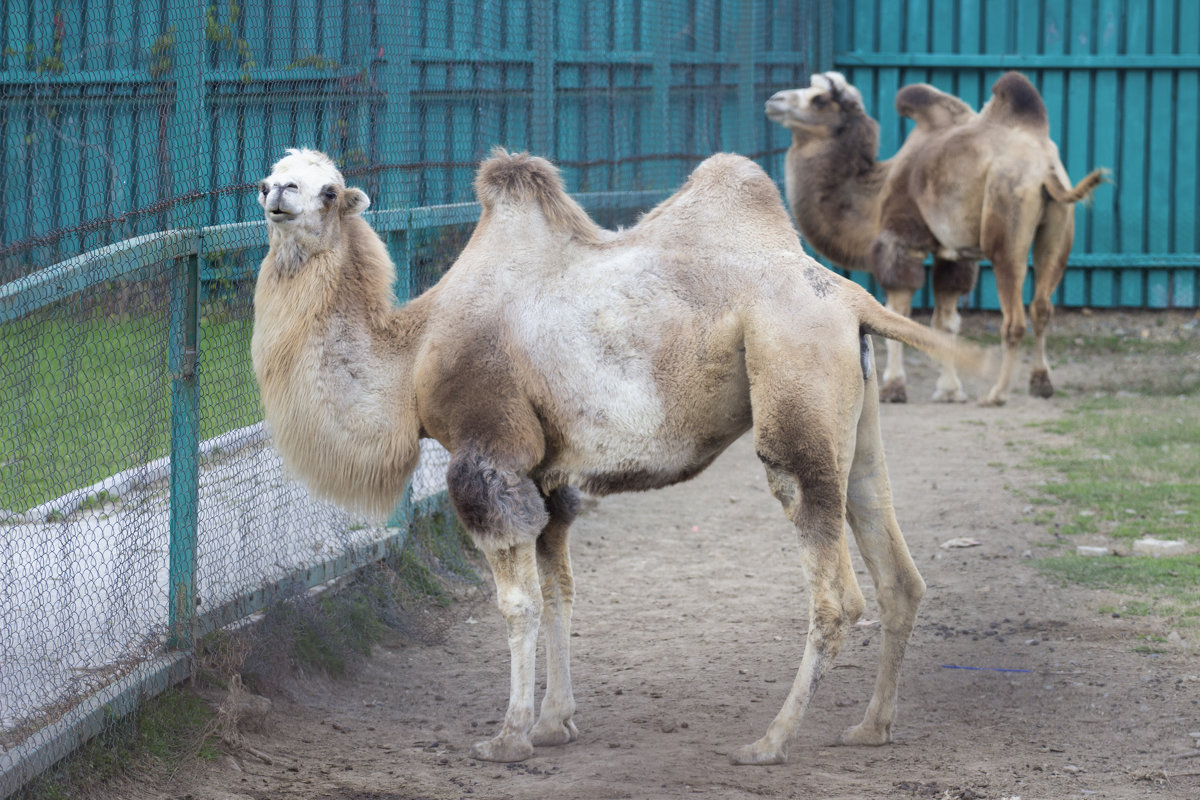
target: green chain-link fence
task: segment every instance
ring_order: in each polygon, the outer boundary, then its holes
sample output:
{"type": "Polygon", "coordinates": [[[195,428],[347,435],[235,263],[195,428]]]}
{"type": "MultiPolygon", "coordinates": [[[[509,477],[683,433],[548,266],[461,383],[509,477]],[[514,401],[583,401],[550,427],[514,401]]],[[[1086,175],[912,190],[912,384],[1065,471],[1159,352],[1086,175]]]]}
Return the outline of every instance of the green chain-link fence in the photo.
{"type": "Polygon", "coordinates": [[[322,148],[374,199],[368,218],[385,236],[399,267],[401,300],[431,284],[454,259],[477,215],[470,189],[476,164],[495,145],[534,151],[560,163],[568,186],[606,224],[620,224],[677,186],[700,158],[720,149],[748,153],[779,175],[783,146],[760,111],[763,97],[800,83],[831,58],[828,3],[755,0],[505,0],[313,0],[193,3],[176,0],[18,0],[0,7],[0,349],[0,792],[4,797],[145,697],[187,674],[193,637],[243,616],[278,595],[320,582],[376,558],[399,537],[415,508],[443,502],[444,451],[430,447],[391,528],[374,527],[313,499],[283,473],[264,429],[249,359],[253,280],[267,241],[253,187],[289,146],[322,148]]]}

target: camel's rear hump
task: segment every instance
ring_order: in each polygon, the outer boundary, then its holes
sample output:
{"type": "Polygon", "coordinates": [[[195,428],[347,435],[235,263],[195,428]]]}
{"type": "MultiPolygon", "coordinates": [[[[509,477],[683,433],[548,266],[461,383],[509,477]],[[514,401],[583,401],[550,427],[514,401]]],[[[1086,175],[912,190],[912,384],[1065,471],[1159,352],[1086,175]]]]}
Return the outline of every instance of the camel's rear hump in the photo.
{"type": "Polygon", "coordinates": [[[1001,76],[992,87],[992,97],[983,110],[982,116],[989,121],[1005,124],[1022,126],[1048,134],[1049,127],[1047,110],[1041,97],[1037,90],[1029,80],[1019,72],[1011,71],[1001,76]]]}

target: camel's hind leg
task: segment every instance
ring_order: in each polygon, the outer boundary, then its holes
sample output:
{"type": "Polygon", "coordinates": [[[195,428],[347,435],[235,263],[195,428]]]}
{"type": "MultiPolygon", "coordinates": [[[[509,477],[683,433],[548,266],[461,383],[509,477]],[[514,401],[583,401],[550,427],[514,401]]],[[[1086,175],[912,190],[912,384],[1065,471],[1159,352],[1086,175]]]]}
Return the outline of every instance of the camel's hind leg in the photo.
{"type": "MultiPolygon", "coordinates": [[[[756,449],[765,466],[770,489],[797,528],[802,563],[810,589],[810,621],[801,664],[785,702],[761,739],[736,751],[732,759],[738,764],[774,764],[786,761],[788,740],[797,728],[821,680],[841,648],[850,625],[861,615],[865,602],[855,578],[845,536],[845,490],[854,438],[853,417],[862,401],[863,384],[857,358],[850,356],[846,369],[822,360],[815,352],[794,353],[798,363],[823,378],[814,385],[796,386],[751,371],[760,384],[753,389],[756,449]]],[[[748,343],[748,363],[752,352],[748,343]]]]}
{"type": "Polygon", "coordinates": [[[564,487],[551,492],[547,499],[550,521],[538,539],[536,548],[544,605],[541,625],[545,635],[546,669],[546,689],[539,716],[530,736],[535,746],[562,745],[575,740],[578,734],[573,718],[575,708],[570,675],[570,638],[574,585],[568,546],[568,530],[579,509],[578,492],[572,488],[564,487]]]}
{"type": "MultiPolygon", "coordinates": [[[[934,263],[932,272],[935,303],[930,326],[956,336],[961,326],[961,318],[957,306],[960,297],[970,291],[974,286],[978,271],[978,263],[971,261],[954,261],[938,258],[934,263]]],[[[942,364],[932,400],[936,402],[959,403],[966,402],[967,398],[953,362],[948,361],[942,364]]]]}
{"type": "Polygon", "coordinates": [[[874,693],[861,723],[846,730],[839,739],[842,744],[881,745],[890,742],[896,713],[898,677],[905,650],[915,622],[917,609],[926,587],[914,564],[895,517],[880,433],[877,404],[869,384],[859,421],[854,458],[850,473],[847,494],[847,515],[862,556],[872,576],[881,616],[882,638],[880,661],[874,693]]]}
{"type": "Polygon", "coordinates": [[[1002,336],[1004,349],[999,377],[987,395],[979,401],[980,405],[1000,406],[1006,403],[1020,344],[1025,334],[1026,319],[1023,301],[1023,288],[1028,268],[1028,252],[1037,224],[1032,207],[1040,214],[1041,204],[1022,203],[1020,197],[1014,195],[1010,185],[999,182],[997,188],[989,187],[984,209],[981,241],[983,252],[991,260],[1002,314],[1002,336]]]}
{"type": "Polygon", "coordinates": [[[1052,296],[1064,276],[1073,241],[1074,225],[1074,206],[1050,201],[1046,206],[1042,221],[1035,235],[1033,247],[1035,275],[1034,298],[1029,307],[1035,341],[1034,361],[1030,375],[1029,390],[1031,396],[1050,398],[1054,392],[1045,351],[1046,332],[1054,310],[1052,296]]]}

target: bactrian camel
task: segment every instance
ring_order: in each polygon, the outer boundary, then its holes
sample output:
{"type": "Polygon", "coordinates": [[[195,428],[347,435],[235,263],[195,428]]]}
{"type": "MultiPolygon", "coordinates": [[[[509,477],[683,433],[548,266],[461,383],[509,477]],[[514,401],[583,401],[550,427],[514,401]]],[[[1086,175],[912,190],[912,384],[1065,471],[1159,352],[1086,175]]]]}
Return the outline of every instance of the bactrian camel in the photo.
{"type": "Polygon", "coordinates": [[[697,167],[683,188],[626,231],[604,231],[565,193],[558,171],[545,159],[496,150],[480,167],[475,184],[482,216],[459,258],[435,286],[400,308],[393,305],[394,268],[380,240],[360,215],[369,201],[320,153],[293,149],[260,184],[271,244],[257,280],[252,355],[269,430],[287,466],[318,494],[351,508],[385,515],[399,499],[418,458],[418,439],[431,436],[451,452],[446,484],[457,514],[491,566],[511,652],[510,700],[500,733],[470,751],[478,759],[506,762],[529,758],[535,746],[563,745],[577,738],[569,664],[570,625],[574,592],[567,537],[578,507],[578,487],[597,495],[661,487],[694,477],[750,428],[771,490],[796,528],[810,591],[810,625],[798,674],[782,709],[761,739],[736,751],[739,764],[779,763],[816,688],[864,607],[843,528],[848,520],[878,590],[884,640],[875,691],[862,722],[841,735],[844,743],[879,745],[891,740],[901,661],[924,587],[894,516],[880,435],[877,389],[868,333],[895,337],[947,360],[964,351],[947,336],[887,310],[857,285],[827,270],[805,254],[773,183],[759,167],[739,155],[715,155],[697,167]],[[535,651],[540,629],[546,636],[546,690],[537,718],[534,711],[535,651]]]}
{"type": "MultiPolygon", "coordinates": [[[[955,335],[962,322],[956,306],[960,297],[974,288],[981,257],[991,261],[1002,313],[1003,356],[997,380],[980,404],[1005,404],[1026,320],[1021,296],[1032,245],[1035,273],[1034,294],[1030,309],[1036,349],[1029,384],[1031,396],[1048,397],[1054,393],[1045,353],[1046,330],[1053,311],[1051,296],[1063,277],[1074,236],[1074,203],[1086,198],[1104,180],[1104,170],[1094,170],[1073,188],[1051,139],[1045,105],[1033,85],[1021,74],[1009,71],[994,83],[992,97],[978,115],[962,100],[926,84],[905,85],[894,100],[899,113],[917,122],[895,157],[878,163],[878,124],[866,114],[861,94],[836,71],[812,75],[810,87],[778,92],[766,102],[766,115],[792,132],[792,140],[785,159],[785,190],[796,224],[809,244],[841,268],[871,272],[886,292],[888,308],[908,316],[915,291],[925,284],[925,257],[933,253],[934,327],[955,335]]],[[[888,341],[881,400],[902,403],[907,399],[902,343],[888,341]]],[[[967,399],[953,364],[943,365],[932,400],[961,403],[967,399]]]]}

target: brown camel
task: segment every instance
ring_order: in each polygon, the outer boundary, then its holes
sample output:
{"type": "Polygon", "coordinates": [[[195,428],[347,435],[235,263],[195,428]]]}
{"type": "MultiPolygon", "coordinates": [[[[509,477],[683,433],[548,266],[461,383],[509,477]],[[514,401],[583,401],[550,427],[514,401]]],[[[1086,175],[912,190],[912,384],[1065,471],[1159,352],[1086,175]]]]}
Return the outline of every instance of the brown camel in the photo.
{"type": "Polygon", "coordinates": [[[562,745],[577,738],[568,658],[573,585],[566,535],[578,508],[578,486],[597,494],[662,487],[695,476],[751,427],[770,488],[797,529],[810,590],[810,624],[800,668],[788,698],[762,739],[737,751],[736,763],[779,763],[813,693],[865,605],[849,557],[843,523],[849,522],[878,590],[884,637],[876,687],[863,721],[842,734],[843,743],[879,745],[891,740],[900,665],[924,587],[896,523],[884,461],[869,333],[898,338],[946,359],[965,352],[948,337],[886,310],[860,287],[826,270],[805,254],[772,182],[758,166],[739,156],[715,155],[696,168],[686,185],[629,230],[601,230],[564,191],[557,169],[543,159],[497,151],[482,164],[475,183],[483,214],[460,258],[434,287],[399,309],[393,303],[394,268],[381,241],[359,214],[369,203],[320,152],[292,150],[260,185],[271,241],[256,284],[252,356],[267,422],[284,462],[317,493],[347,506],[385,515],[396,503],[417,460],[419,437],[433,437],[451,452],[447,486],[458,516],[491,565],[511,652],[510,701],[500,734],[473,747],[473,757],[495,761],[525,760],[536,746],[562,745]],[[539,716],[534,715],[534,666],[539,627],[545,631],[547,680],[539,716]]]}
{"type": "MultiPolygon", "coordinates": [[[[1030,309],[1036,343],[1029,394],[1047,398],[1054,393],[1045,354],[1046,329],[1054,309],[1050,299],[1065,271],[1074,233],[1074,203],[1086,198],[1104,179],[1104,170],[1094,170],[1073,188],[1050,135],[1045,105],[1033,85],[1017,72],[1006,73],[993,85],[993,96],[978,115],[961,100],[924,83],[904,86],[895,97],[897,111],[917,124],[893,159],[878,163],[878,124],[865,113],[861,94],[837,72],[814,74],[809,88],[778,92],[766,104],[766,115],[792,132],[785,173],[787,199],[801,233],[816,250],[844,269],[870,271],[886,291],[888,308],[908,316],[914,292],[924,284],[926,255],[933,253],[934,327],[955,335],[960,327],[957,299],[974,287],[981,257],[991,260],[1002,312],[1004,352],[998,379],[980,404],[1005,404],[1018,348],[1027,328],[1022,299],[1029,249],[1033,248],[1035,287],[1030,309]]],[[[895,402],[906,401],[902,344],[889,340],[881,400],[895,402]]],[[[967,400],[953,364],[943,366],[933,397],[934,402],[962,402],[967,400]]]]}

